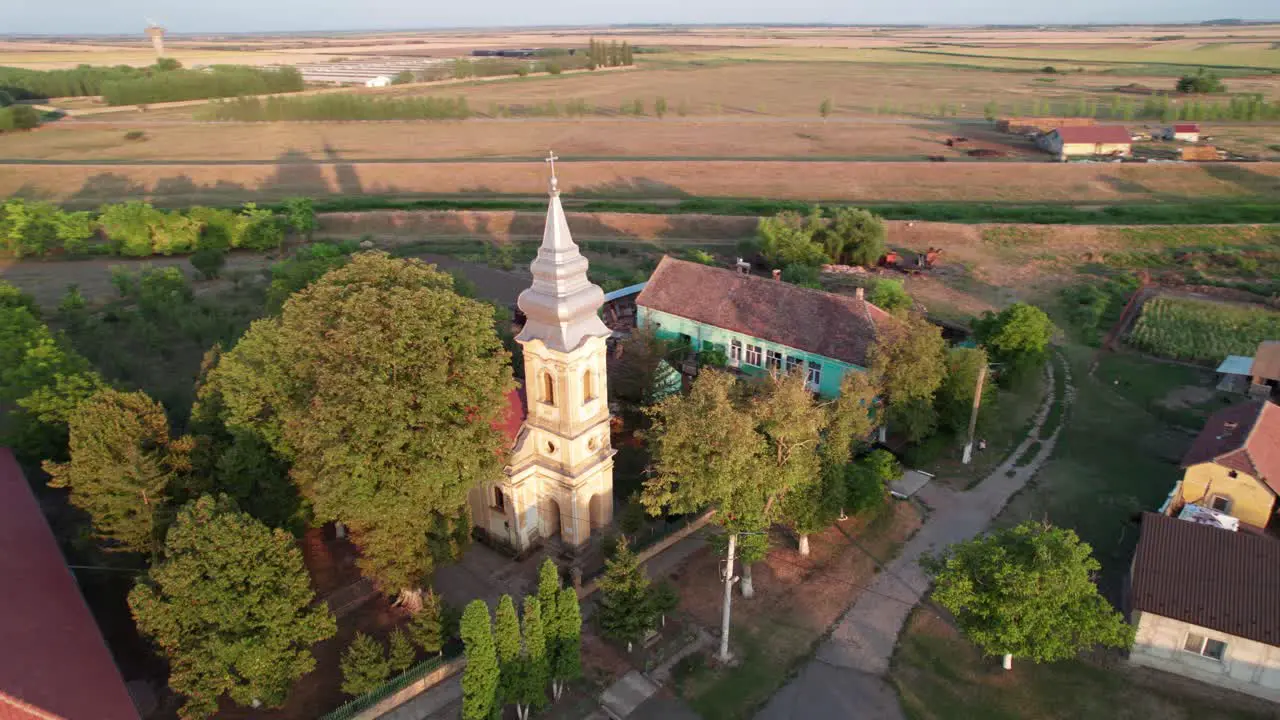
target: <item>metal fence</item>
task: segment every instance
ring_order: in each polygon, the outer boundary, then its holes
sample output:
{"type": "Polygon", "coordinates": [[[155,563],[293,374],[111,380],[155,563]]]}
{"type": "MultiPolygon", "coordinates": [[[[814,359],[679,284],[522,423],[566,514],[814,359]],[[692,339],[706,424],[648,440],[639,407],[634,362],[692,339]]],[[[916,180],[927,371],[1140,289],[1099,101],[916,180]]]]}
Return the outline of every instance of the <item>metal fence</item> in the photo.
{"type": "Polygon", "coordinates": [[[382,686],[350,701],[322,717],[321,720],[349,720],[395,693],[415,682],[453,658],[440,656],[422,662],[410,668],[400,675],[389,680],[382,686]]]}

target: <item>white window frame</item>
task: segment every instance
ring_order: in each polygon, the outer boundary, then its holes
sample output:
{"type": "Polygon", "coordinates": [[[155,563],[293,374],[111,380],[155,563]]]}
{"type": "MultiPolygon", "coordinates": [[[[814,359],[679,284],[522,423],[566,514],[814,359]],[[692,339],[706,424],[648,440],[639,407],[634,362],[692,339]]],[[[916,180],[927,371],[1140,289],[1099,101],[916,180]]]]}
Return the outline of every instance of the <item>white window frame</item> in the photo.
{"type": "Polygon", "coordinates": [[[1225,660],[1228,644],[1220,640],[1193,632],[1188,632],[1181,646],[1182,651],[1210,660],[1221,662],[1225,660]],[[1215,643],[1220,649],[1216,656],[1207,652],[1210,643],[1215,643]],[[1189,649],[1194,645],[1198,649],[1189,649]]]}
{"type": "Polygon", "coordinates": [[[773,371],[780,371],[783,366],[783,352],[767,348],[765,356],[765,367],[773,371]]]}
{"type": "Polygon", "coordinates": [[[803,363],[803,359],[799,357],[791,355],[788,355],[785,360],[785,370],[789,375],[795,368],[803,363]]]}
{"type": "Polygon", "coordinates": [[[759,346],[748,344],[746,346],[745,364],[754,367],[762,367],[762,348],[759,346]]]}
{"type": "Polygon", "coordinates": [[[741,341],[737,339],[732,339],[729,348],[729,364],[734,367],[738,366],[742,363],[743,353],[743,345],[741,341]]]}
{"type": "Polygon", "coordinates": [[[1208,504],[1209,508],[1229,515],[1233,506],[1233,501],[1229,496],[1217,494],[1210,495],[1208,504]],[[1217,501],[1222,501],[1225,505],[1224,509],[1219,509],[1213,506],[1217,501]]]}
{"type": "Polygon", "coordinates": [[[813,360],[809,360],[806,367],[807,377],[807,383],[811,388],[815,390],[820,386],[822,373],[822,364],[813,360]]]}

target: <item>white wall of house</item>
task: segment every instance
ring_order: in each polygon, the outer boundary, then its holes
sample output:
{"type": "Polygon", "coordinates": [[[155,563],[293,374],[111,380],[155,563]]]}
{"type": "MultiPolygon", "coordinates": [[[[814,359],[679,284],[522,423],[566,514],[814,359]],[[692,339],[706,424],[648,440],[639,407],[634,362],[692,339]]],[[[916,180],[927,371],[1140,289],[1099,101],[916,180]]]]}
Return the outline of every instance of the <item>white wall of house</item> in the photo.
{"type": "Polygon", "coordinates": [[[377,76],[370,79],[365,82],[366,87],[385,87],[392,84],[392,79],[387,76],[377,76]]]}
{"type": "Polygon", "coordinates": [[[1150,613],[1134,610],[1133,623],[1136,628],[1136,639],[1129,658],[1132,663],[1181,675],[1276,702],[1280,702],[1280,648],[1150,613]],[[1226,647],[1221,660],[1213,659],[1184,649],[1190,634],[1225,643],[1226,647]]]}

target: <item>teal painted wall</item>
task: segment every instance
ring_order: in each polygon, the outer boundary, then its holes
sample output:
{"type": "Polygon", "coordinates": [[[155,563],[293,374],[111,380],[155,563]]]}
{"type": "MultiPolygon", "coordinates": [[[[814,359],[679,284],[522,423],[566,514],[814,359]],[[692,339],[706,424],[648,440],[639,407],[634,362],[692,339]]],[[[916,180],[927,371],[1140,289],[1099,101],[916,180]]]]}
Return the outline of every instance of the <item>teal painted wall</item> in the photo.
{"type": "Polygon", "coordinates": [[[802,363],[817,362],[821,367],[817,393],[825,397],[834,397],[838,395],[842,379],[847,372],[865,370],[858,366],[835,359],[803,351],[744,334],[734,332],[659,311],[640,306],[637,315],[637,323],[640,327],[653,328],[657,336],[665,340],[679,340],[681,335],[686,335],[694,341],[696,349],[703,349],[705,343],[716,344],[729,356],[732,339],[736,339],[743,343],[743,357],[737,368],[748,375],[762,375],[766,373],[765,364],[768,350],[781,353],[784,359],[790,357],[799,359],[802,363]],[[759,367],[747,363],[746,345],[754,345],[761,348],[759,367]]]}

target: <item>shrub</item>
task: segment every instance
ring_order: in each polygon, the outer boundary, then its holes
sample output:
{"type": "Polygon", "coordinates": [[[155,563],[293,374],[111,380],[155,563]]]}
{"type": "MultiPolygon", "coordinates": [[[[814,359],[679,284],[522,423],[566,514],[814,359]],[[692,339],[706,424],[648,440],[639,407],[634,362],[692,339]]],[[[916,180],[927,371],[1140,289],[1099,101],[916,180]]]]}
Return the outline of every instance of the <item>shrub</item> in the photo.
{"type": "Polygon", "coordinates": [[[100,211],[99,224],[105,234],[113,254],[138,257],[149,255],[153,252],[152,228],[163,225],[165,221],[164,213],[152,207],[149,203],[138,201],[131,201],[121,204],[104,205],[100,211]]]}
{"type": "Polygon", "coordinates": [[[780,277],[783,281],[807,288],[821,290],[823,289],[820,280],[821,272],[817,266],[794,263],[784,268],[780,277]]]}
{"type": "Polygon", "coordinates": [[[343,678],[342,689],[344,693],[358,697],[381,687],[389,677],[391,669],[382,644],[375,639],[358,631],[343,655],[341,663],[343,678]]]}
{"type": "Polygon", "coordinates": [[[284,230],[283,223],[270,210],[257,208],[256,203],[246,203],[242,215],[246,221],[246,226],[240,246],[250,249],[262,251],[278,249],[284,241],[284,230]]]}
{"type": "Polygon", "coordinates": [[[1218,75],[1201,68],[1194,74],[1182,76],[1177,82],[1176,87],[1177,92],[1187,94],[1198,94],[1221,93],[1226,91],[1226,87],[1218,75]]]}
{"type": "Polygon", "coordinates": [[[40,113],[28,105],[13,105],[5,108],[0,108],[0,131],[28,130],[38,127],[40,123],[40,113]]]}
{"type": "Polygon", "coordinates": [[[190,262],[195,269],[206,279],[213,279],[218,277],[226,262],[226,250],[211,248],[201,248],[191,255],[190,262]]]}
{"type": "Polygon", "coordinates": [[[893,279],[875,279],[867,296],[867,300],[877,307],[890,312],[907,311],[914,305],[914,301],[906,291],[902,281],[893,279]]]}
{"type": "Polygon", "coordinates": [[[139,141],[147,138],[146,132],[139,130],[133,130],[125,133],[124,138],[130,141],[139,141]]]}

